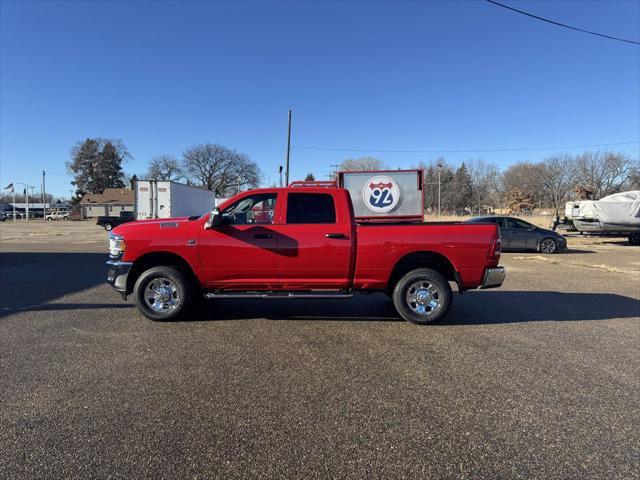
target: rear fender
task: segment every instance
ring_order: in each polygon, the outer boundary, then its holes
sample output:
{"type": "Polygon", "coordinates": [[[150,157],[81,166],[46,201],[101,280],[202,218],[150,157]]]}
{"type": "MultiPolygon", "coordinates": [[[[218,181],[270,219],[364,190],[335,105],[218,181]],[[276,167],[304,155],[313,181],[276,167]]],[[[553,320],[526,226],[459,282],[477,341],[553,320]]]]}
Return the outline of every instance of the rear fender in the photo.
{"type": "Polygon", "coordinates": [[[444,255],[440,253],[429,251],[421,251],[408,254],[401,258],[394,266],[388,280],[388,290],[392,290],[397,282],[407,273],[418,268],[428,268],[436,271],[442,274],[448,281],[452,281],[457,284],[459,293],[463,293],[462,282],[459,273],[451,261],[444,255]]]}

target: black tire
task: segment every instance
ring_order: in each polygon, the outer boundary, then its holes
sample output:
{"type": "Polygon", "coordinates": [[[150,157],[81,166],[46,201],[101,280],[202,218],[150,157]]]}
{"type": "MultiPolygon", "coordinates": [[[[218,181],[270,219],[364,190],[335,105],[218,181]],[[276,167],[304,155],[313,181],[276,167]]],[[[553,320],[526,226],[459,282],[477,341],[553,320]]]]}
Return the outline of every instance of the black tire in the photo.
{"type": "Polygon", "coordinates": [[[448,281],[439,273],[430,269],[422,268],[408,272],[398,281],[394,288],[392,297],[395,308],[403,319],[414,324],[424,325],[436,323],[447,315],[452,303],[452,291],[448,281]],[[428,297],[422,301],[430,300],[426,306],[418,301],[413,302],[409,300],[415,293],[417,296],[416,287],[419,283],[423,286],[417,290],[425,290],[430,293],[419,292],[428,297]],[[433,300],[438,304],[436,309],[432,305],[433,300]],[[415,309],[424,309],[424,313],[420,313],[415,309]]]}
{"type": "Polygon", "coordinates": [[[630,245],[640,245],[640,234],[633,234],[629,236],[628,240],[630,245]]]}
{"type": "Polygon", "coordinates": [[[107,231],[111,231],[113,227],[111,223],[106,223],[103,225],[105,230],[107,231]]]}
{"type": "Polygon", "coordinates": [[[192,302],[192,291],[190,282],[184,274],[172,267],[166,266],[158,266],[145,271],[140,275],[135,284],[133,291],[136,307],[146,317],[155,321],[171,321],[179,319],[190,307],[192,302]],[[167,301],[159,297],[155,300],[151,298],[155,296],[152,292],[157,291],[160,286],[166,288],[167,301]],[[156,301],[159,307],[153,308],[156,301]],[[164,304],[171,305],[163,309],[164,304]]]}
{"type": "Polygon", "coordinates": [[[52,221],[53,219],[54,218],[51,217],[47,218],[47,221],[52,221]]]}
{"type": "Polygon", "coordinates": [[[545,237],[540,243],[538,249],[540,253],[547,254],[553,254],[557,252],[557,241],[550,237],[545,237]]]}

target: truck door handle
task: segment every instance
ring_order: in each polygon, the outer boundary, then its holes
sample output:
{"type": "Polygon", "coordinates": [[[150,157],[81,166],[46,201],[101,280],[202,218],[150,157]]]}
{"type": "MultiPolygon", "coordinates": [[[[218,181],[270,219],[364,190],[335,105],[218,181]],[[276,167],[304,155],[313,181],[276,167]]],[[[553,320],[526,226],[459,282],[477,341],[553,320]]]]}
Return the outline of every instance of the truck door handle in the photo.
{"type": "Polygon", "coordinates": [[[327,238],[336,239],[343,239],[347,237],[344,234],[340,233],[328,233],[324,236],[327,238]]]}
{"type": "Polygon", "coordinates": [[[255,233],[254,238],[261,239],[268,239],[272,238],[272,235],[267,233],[262,233],[264,234],[256,234],[255,233]]]}

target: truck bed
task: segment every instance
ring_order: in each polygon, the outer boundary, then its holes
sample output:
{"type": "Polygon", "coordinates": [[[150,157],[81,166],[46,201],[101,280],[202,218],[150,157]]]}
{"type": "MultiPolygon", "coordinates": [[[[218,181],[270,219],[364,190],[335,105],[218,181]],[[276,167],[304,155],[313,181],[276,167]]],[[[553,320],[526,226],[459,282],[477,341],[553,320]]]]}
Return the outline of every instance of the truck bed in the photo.
{"type": "Polygon", "coordinates": [[[496,266],[497,260],[489,260],[492,238],[498,235],[497,226],[493,224],[474,224],[459,222],[430,222],[428,223],[369,223],[357,225],[357,255],[354,282],[356,288],[369,289],[384,288],[388,280],[389,273],[402,258],[417,250],[433,252],[446,258],[453,266],[459,275],[462,288],[473,288],[481,283],[485,268],[496,266]],[[479,258],[487,260],[479,262],[479,258]]]}

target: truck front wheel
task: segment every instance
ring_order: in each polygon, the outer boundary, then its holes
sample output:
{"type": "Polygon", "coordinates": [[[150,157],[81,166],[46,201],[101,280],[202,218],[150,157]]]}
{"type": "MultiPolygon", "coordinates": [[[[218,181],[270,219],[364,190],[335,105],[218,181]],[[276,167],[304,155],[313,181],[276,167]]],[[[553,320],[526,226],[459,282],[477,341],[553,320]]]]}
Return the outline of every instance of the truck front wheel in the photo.
{"type": "Polygon", "coordinates": [[[143,272],[137,280],[133,290],[136,306],[145,317],[155,321],[168,321],[178,319],[189,307],[192,299],[190,285],[186,277],[179,271],[172,267],[166,266],[157,266],[143,272]]]}
{"type": "Polygon", "coordinates": [[[409,272],[402,277],[395,286],[392,297],[394,305],[401,317],[408,322],[422,325],[435,323],[445,317],[451,305],[452,299],[452,290],[447,280],[439,273],[431,269],[421,268],[409,272]]]}

